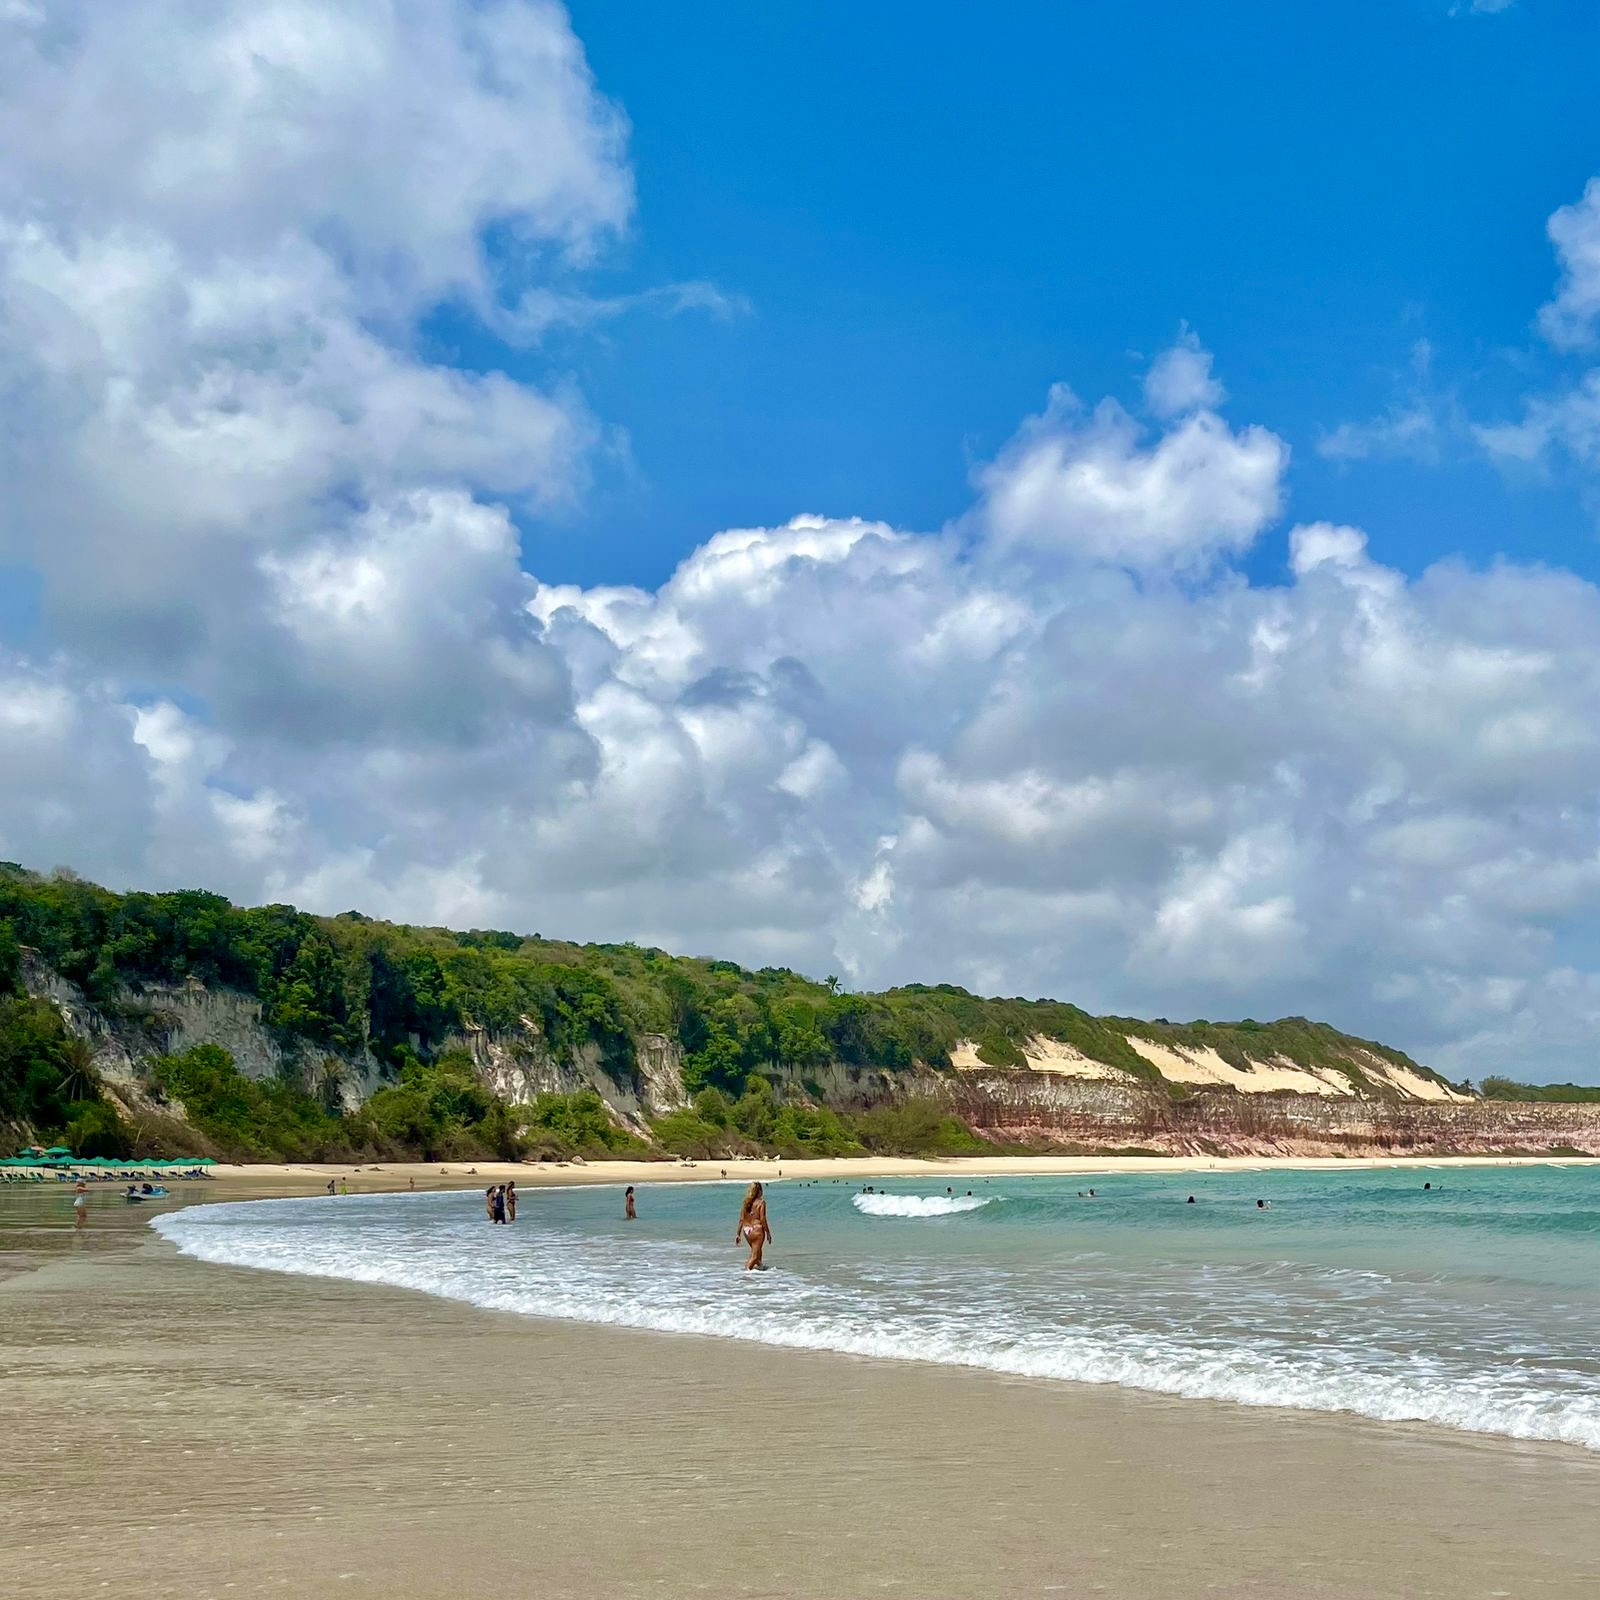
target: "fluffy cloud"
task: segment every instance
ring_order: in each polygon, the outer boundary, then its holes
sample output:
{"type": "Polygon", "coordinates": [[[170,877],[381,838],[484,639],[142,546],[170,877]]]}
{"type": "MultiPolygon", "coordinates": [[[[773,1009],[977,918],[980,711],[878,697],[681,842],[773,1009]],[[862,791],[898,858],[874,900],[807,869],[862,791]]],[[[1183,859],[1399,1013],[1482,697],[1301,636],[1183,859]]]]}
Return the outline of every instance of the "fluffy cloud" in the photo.
{"type": "Polygon", "coordinates": [[[1245,550],[1279,510],[1288,452],[1285,443],[1260,426],[1234,433],[1210,406],[1221,390],[1209,377],[1210,358],[1185,341],[1158,359],[1146,384],[1156,413],[1171,423],[1148,448],[1144,429],[1118,403],[1107,399],[1087,414],[1069,389],[1055,388],[1045,413],[1031,419],[998,458],[977,475],[984,535],[994,550],[1025,555],[1035,561],[1112,563],[1143,571],[1200,567],[1218,555],[1245,550]]]}
{"type": "Polygon", "coordinates": [[[1383,565],[1360,530],[1312,521],[1290,529],[1284,580],[1250,584],[1229,560],[1279,529],[1288,451],[1266,428],[1226,420],[1210,356],[1188,331],[1150,366],[1140,409],[1079,405],[1064,389],[978,472],[971,513],[932,536],[845,517],[715,533],[657,590],[546,585],[520,568],[514,511],[580,494],[597,427],[572,393],[434,365],[417,354],[419,320],[448,300],[510,338],[610,311],[572,273],[626,221],[630,192],[618,114],[598,96],[563,15],[550,5],[431,0],[327,7],[128,1],[11,16],[0,60],[0,405],[4,406],[3,554],[42,582],[47,650],[0,658],[0,855],[142,885],[196,883],[328,909],[652,942],[884,982],[917,977],[1172,1015],[1305,1011],[1412,1047],[1454,1072],[1584,1073],[1600,994],[1600,591],[1559,571],[1445,564],[1413,579],[1383,565]]]}
{"type": "Polygon", "coordinates": [[[1586,344],[1593,338],[1596,320],[1600,317],[1600,178],[1590,180],[1580,200],[1553,213],[1547,231],[1556,251],[1562,275],[1555,298],[1540,312],[1540,325],[1547,338],[1559,347],[1586,344]]]}
{"type": "MultiPolygon", "coordinates": [[[[71,3],[0,25],[0,460],[7,486],[0,552],[41,572],[53,635],[98,668],[177,680],[226,714],[271,710],[280,681],[297,686],[283,705],[313,738],[341,732],[350,683],[371,675],[345,648],[306,648],[309,587],[352,581],[402,557],[393,524],[417,517],[422,496],[433,557],[483,575],[485,559],[499,561],[493,585],[448,580],[409,608],[393,648],[449,661],[431,698],[390,694],[384,716],[437,726],[446,689],[470,690],[478,669],[460,667],[468,639],[500,652],[497,680],[516,656],[524,692],[560,715],[565,693],[522,622],[515,547],[501,515],[494,555],[485,557],[480,493],[535,505],[569,498],[582,482],[595,427],[573,395],[428,363],[415,353],[417,319],[451,299],[491,316],[529,289],[527,271],[586,256],[626,221],[631,195],[618,114],[598,96],[563,13],[550,5],[439,0],[364,0],[348,6],[141,0],[113,7],[71,3]],[[513,283],[505,262],[530,263],[513,283]],[[493,265],[484,239],[503,240],[493,265]]],[[[348,636],[360,606],[352,602],[338,624],[348,636]]]]}
{"type": "MultiPolygon", "coordinates": [[[[1600,464],[1600,367],[1590,365],[1573,376],[1565,376],[1544,391],[1528,396],[1520,421],[1476,427],[1473,434],[1490,455],[1506,463],[1542,463],[1559,454],[1587,470],[1600,464]]],[[[1561,272],[1555,296],[1539,312],[1539,327],[1545,339],[1557,350],[1585,356],[1594,342],[1600,311],[1600,178],[1590,180],[1580,200],[1553,213],[1546,228],[1556,251],[1561,272]]]]}

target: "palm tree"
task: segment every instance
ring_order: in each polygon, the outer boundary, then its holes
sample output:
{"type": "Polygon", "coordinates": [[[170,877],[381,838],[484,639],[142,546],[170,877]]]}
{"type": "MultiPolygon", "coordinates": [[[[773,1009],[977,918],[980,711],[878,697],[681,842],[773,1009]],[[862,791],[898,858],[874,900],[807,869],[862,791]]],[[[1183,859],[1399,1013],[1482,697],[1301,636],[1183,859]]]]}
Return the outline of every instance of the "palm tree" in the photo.
{"type": "Polygon", "coordinates": [[[841,986],[841,980],[835,975],[828,975],[824,981],[824,985],[830,994],[837,994],[841,986]]]}

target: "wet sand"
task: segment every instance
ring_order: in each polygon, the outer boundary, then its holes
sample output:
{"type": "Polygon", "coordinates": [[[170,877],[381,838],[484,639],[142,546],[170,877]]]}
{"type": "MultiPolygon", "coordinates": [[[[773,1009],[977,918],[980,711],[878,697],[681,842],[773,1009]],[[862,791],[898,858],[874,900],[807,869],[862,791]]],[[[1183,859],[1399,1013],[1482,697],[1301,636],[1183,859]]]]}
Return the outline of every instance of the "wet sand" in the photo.
{"type": "MultiPolygon", "coordinates": [[[[183,1258],[145,1227],[145,1211],[97,1194],[90,1228],[75,1238],[61,1197],[0,1194],[0,1241],[26,1269],[0,1283],[1,1583],[16,1600],[117,1591],[146,1597],[343,1596],[354,1600],[501,1597],[965,1597],[1005,1593],[1172,1597],[1590,1596],[1600,1591],[1600,1457],[1580,1450],[1298,1413],[1230,1407],[963,1371],[517,1318],[398,1291],[212,1266],[183,1258]]],[[[243,1188],[218,1184],[204,1198],[239,1198],[243,1188]]]]}

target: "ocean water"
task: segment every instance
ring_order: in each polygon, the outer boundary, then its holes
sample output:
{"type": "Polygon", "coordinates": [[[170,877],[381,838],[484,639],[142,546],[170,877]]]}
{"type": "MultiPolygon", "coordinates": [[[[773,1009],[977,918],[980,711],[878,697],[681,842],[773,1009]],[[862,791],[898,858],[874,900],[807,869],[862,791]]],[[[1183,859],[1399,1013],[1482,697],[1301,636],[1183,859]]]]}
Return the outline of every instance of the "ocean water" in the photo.
{"type": "Polygon", "coordinates": [[[154,1217],[151,1224],[184,1252],[212,1262],[398,1286],[509,1312],[929,1362],[1250,1404],[1348,1412],[1600,1449],[1600,1167],[1426,1168],[1393,1170],[965,1179],[950,1197],[938,1181],[859,1183],[769,1184],[770,1272],[747,1275],[734,1235],[741,1188],[733,1184],[639,1186],[637,1222],[623,1221],[621,1187],[524,1190],[515,1226],[490,1226],[479,1193],[352,1196],[202,1205],[154,1217]]]}

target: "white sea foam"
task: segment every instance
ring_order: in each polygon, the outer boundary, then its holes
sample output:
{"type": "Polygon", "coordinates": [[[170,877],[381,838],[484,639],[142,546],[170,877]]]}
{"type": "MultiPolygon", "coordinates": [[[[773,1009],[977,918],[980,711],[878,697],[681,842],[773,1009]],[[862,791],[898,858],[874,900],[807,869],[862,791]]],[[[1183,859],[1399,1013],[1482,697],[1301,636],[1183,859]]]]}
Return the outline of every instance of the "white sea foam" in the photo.
{"type": "Polygon", "coordinates": [[[899,1218],[924,1218],[948,1216],[977,1210],[989,1204],[990,1197],[926,1197],[899,1195],[859,1193],[853,1196],[852,1203],[857,1210],[869,1216],[899,1218]]]}
{"type": "MultiPolygon", "coordinates": [[[[1129,1277],[1126,1263],[1086,1251],[1063,1277],[1018,1291],[1016,1276],[939,1254],[887,1287],[856,1276],[819,1276],[791,1268],[758,1276],[737,1271],[737,1251],[691,1240],[630,1234],[599,1239],[552,1211],[506,1231],[394,1197],[333,1202],[287,1201],[197,1206],[151,1219],[154,1227],[187,1254],[212,1262],[406,1288],[502,1311],[859,1355],[973,1367],[1022,1376],[1134,1387],[1171,1395],[1413,1421],[1600,1450],[1600,1386],[1568,1359],[1542,1366],[1514,1359],[1515,1320],[1481,1329],[1470,1352],[1391,1283],[1343,1309],[1340,1290],[1356,1273],[1317,1273],[1309,1288],[1282,1263],[1207,1266],[1204,1280],[1215,1326],[1192,1313],[1195,1287],[1129,1277]],[[1329,1319],[1308,1339],[1303,1331],[1320,1305],[1329,1319]]],[[[852,1202],[868,1215],[934,1216],[977,1208],[986,1199],[856,1195],[852,1202]],[[871,1212],[865,1202],[930,1209],[871,1212]]]]}

